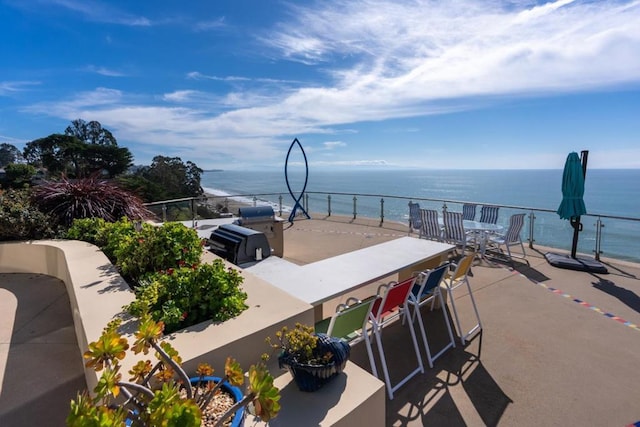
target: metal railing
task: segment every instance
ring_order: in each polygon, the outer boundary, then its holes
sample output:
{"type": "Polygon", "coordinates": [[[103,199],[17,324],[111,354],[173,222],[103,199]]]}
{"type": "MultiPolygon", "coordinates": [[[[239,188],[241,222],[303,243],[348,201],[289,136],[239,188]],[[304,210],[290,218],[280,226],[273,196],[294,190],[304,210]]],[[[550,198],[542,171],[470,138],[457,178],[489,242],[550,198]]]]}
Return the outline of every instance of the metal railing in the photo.
{"type": "MultiPolygon", "coordinates": [[[[572,229],[568,221],[559,219],[555,210],[523,206],[490,204],[480,202],[360,193],[332,192],[306,192],[302,201],[304,209],[308,212],[323,213],[326,209],[327,216],[336,215],[349,215],[355,219],[359,216],[367,218],[379,218],[381,227],[386,220],[396,222],[408,222],[408,202],[417,202],[424,208],[447,210],[447,209],[462,210],[462,204],[474,203],[479,206],[487,205],[500,207],[500,223],[507,226],[510,214],[526,212],[528,221],[526,240],[530,248],[534,248],[534,243],[562,249],[570,249],[572,229]]],[[[582,216],[583,231],[580,235],[579,248],[583,247],[582,253],[592,252],[598,261],[602,254],[615,258],[640,262],[640,218],[590,213],[582,216]]],[[[239,194],[220,196],[204,196],[196,198],[186,198],[155,202],[146,205],[163,221],[172,220],[192,221],[195,226],[196,220],[222,216],[233,210],[233,206],[248,205],[255,206],[269,204],[281,216],[289,209],[283,203],[284,197],[282,193],[261,193],[259,194],[239,194]],[[208,217],[207,212],[215,213],[208,217]]]]}

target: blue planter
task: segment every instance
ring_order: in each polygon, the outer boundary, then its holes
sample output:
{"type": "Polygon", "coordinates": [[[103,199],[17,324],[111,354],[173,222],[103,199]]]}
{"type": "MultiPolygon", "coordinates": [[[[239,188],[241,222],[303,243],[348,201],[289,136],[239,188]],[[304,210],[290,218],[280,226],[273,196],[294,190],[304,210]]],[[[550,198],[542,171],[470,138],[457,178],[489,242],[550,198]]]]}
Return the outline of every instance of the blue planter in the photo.
{"type": "MultiPolygon", "coordinates": [[[[233,386],[225,381],[221,387],[222,390],[229,393],[233,396],[235,402],[242,400],[244,396],[241,390],[237,387],[233,386]]],[[[239,427],[243,424],[245,413],[244,406],[243,408],[238,409],[231,419],[231,427],[239,427]]],[[[210,376],[204,376],[202,382],[213,382],[218,383],[222,380],[220,377],[210,376]]],[[[190,377],[190,383],[195,386],[200,381],[200,377],[190,377]]],[[[125,426],[128,427],[132,426],[133,422],[130,418],[125,421],[125,426]]]]}
{"type": "Polygon", "coordinates": [[[334,337],[330,337],[322,333],[317,333],[318,341],[315,352],[319,355],[325,354],[329,352],[333,354],[333,359],[331,363],[320,365],[312,365],[299,363],[288,354],[281,354],[278,360],[281,368],[286,367],[293,377],[296,384],[300,391],[311,392],[318,390],[342,372],[350,356],[350,345],[340,339],[334,337]]]}
{"type": "MultiPolygon", "coordinates": [[[[227,382],[224,382],[221,387],[221,389],[229,393],[233,396],[235,402],[241,401],[244,397],[243,393],[240,388],[236,387],[232,385],[227,382]]],[[[236,411],[232,418],[231,427],[240,427],[243,423],[245,415],[245,408],[243,407],[236,411]]],[[[209,376],[205,376],[202,381],[206,382],[211,381],[217,383],[221,381],[221,377],[209,376]]],[[[200,380],[200,377],[191,377],[190,380],[191,384],[195,386],[200,380]]]]}

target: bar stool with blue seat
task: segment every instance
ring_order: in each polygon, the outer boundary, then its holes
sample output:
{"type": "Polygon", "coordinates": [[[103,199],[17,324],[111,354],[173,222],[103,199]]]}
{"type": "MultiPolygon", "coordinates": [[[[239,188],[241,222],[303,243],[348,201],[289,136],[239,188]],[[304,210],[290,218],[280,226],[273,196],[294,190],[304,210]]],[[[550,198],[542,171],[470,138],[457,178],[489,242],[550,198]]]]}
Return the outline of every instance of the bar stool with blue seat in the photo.
{"type": "Polygon", "coordinates": [[[413,286],[409,298],[408,303],[413,309],[410,320],[411,323],[417,320],[421,333],[429,365],[433,369],[433,362],[442,355],[449,349],[455,347],[455,342],[446,308],[446,304],[442,294],[440,286],[449,268],[449,263],[447,262],[433,269],[419,273],[413,286]],[[431,303],[431,310],[433,310],[436,301],[438,301],[448,333],[449,341],[444,347],[432,355],[420,309],[424,305],[431,303]]]}

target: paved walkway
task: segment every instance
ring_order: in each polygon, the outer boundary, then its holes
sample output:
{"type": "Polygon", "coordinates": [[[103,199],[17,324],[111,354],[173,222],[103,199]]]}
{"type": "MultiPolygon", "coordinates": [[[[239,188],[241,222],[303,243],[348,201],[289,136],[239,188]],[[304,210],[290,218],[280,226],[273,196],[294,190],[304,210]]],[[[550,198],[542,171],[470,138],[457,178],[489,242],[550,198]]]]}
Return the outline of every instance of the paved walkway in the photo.
{"type": "Polygon", "coordinates": [[[64,426],[70,400],[76,397],[77,392],[86,388],[80,351],[77,344],[68,296],[63,282],[53,277],[33,274],[0,274],[0,426],[12,427],[33,426],[64,426]]]}
{"type": "MultiPolygon", "coordinates": [[[[557,426],[578,425],[623,427],[640,420],[640,325],[640,282],[640,265],[616,262],[607,265],[611,274],[601,275],[558,269],[549,265],[539,251],[527,249],[527,264],[517,262],[515,270],[504,264],[483,262],[473,267],[471,282],[483,321],[484,333],[463,348],[459,345],[436,361],[435,365],[400,389],[392,401],[387,401],[387,426],[557,426]]],[[[68,301],[63,284],[49,277],[21,274],[0,274],[0,426],[63,425],[69,405],[77,390],[84,388],[80,352],[75,341],[68,301]]],[[[380,228],[377,221],[330,217],[285,224],[285,258],[299,265],[407,235],[404,224],[386,224],[380,228]]],[[[400,375],[414,363],[405,348],[406,330],[398,324],[385,331],[385,348],[389,348],[392,375],[400,375]]],[[[440,313],[425,312],[424,319],[434,349],[443,340],[440,313]]],[[[355,347],[352,360],[369,370],[365,347],[355,347]]],[[[460,313],[470,313],[468,296],[462,293],[455,296],[460,313]]]]}

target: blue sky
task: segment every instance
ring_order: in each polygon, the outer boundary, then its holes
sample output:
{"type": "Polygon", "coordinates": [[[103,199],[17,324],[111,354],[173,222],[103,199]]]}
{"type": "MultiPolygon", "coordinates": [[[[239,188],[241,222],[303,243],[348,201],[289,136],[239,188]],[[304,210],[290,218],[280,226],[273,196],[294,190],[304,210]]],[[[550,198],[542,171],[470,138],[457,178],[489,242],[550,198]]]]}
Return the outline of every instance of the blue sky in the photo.
{"type": "MultiPolygon", "coordinates": [[[[546,3],[517,0],[382,1],[362,0],[291,2],[260,0],[212,1],[0,0],[0,140],[22,148],[26,142],[55,133],[62,133],[72,119],[97,120],[134,154],[136,164],[149,164],[156,154],[191,160],[204,169],[282,168],[291,141],[297,137],[302,143],[311,167],[403,167],[483,169],[508,168],[562,168],[568,152],[589,149],[589,168],[640,168],[640,1],[559,1],[546,3]]],[[[292,162],[301,161],[300,153],[292,154],[292,162]]]]}

